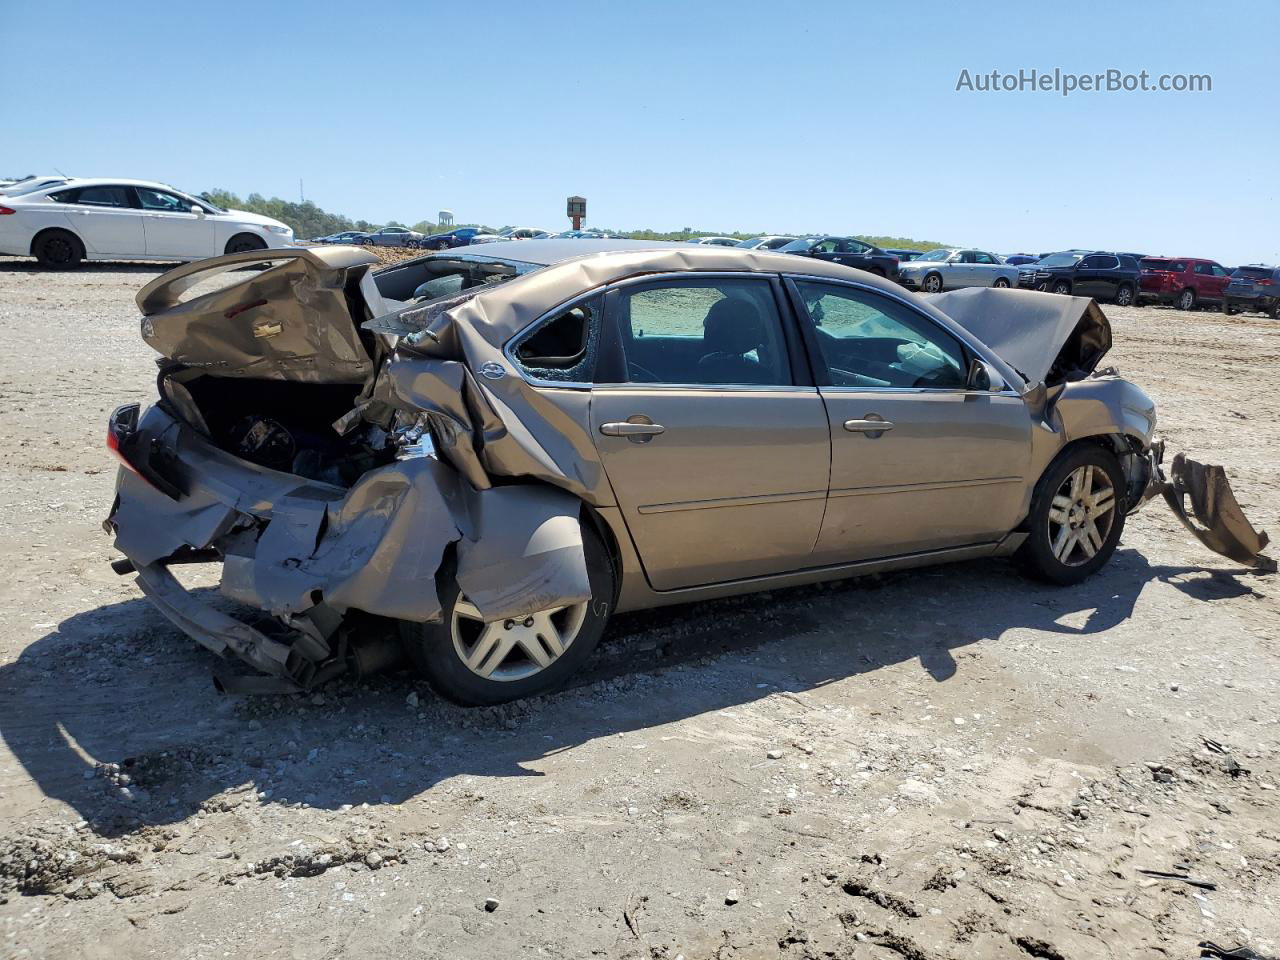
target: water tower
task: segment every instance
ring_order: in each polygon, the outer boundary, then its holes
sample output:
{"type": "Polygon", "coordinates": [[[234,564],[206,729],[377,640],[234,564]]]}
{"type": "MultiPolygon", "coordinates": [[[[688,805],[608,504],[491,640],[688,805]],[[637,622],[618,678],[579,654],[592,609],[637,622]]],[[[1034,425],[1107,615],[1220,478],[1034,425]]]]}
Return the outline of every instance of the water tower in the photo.
{"type": "Polygon", "coordinates": [[[438,214],[438,224],[442,227],[452,227],[454,223],[454,215],[452,211],[448,210],[440,210],[438,214]]]}

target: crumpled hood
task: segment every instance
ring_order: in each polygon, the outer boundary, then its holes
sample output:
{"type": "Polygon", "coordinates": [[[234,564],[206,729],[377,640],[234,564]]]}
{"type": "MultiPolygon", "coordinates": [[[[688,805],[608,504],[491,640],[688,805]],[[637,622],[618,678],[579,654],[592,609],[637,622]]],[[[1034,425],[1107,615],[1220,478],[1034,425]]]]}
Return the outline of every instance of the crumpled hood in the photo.
{"type": "Polygon", "coordinates": [[[1109,321],[1093,299],[1025,290],[986,288],[964,288],[923,298],[971,333],[1022,374],[1032,386],[1042,382],[1049,386],[1083,378],[1093,372],[1113,344],[1109,321]]]}

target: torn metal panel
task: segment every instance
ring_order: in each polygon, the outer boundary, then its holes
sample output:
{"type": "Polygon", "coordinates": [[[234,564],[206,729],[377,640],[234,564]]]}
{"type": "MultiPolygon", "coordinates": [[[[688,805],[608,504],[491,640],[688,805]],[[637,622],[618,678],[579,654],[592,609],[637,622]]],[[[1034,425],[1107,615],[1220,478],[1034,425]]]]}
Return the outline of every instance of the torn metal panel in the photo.
{"type": "Polygon", "coordinates": [[[591,590],[585,558],[579,516],[579,500],[569,494],[543,486],[526,485],[495,488],[469,496],[472,528],[458,546],[456,578],[462,593],[476,606],[486,621],[517,618],[591,599],[591,590]]]}
{"type": "Polygon", "coordinates": [[[975,287],[928,295],[923,298],[971,333],[1019,371],[1031,386],[1044,381],[1049,386],[1082,378],[1093,372],[1112,345],[1112,332],[1106,316],[1092,299],[1022,290],[975,287]]]}
{"type": "Polygon", "coordinates": [[[353,247],[254,251],[190,263],[162,275],[142,289],[136,298],[143,315],[142,334],[147,343],[171,361],[221,376],[318,382],[362,383],[374,373],[374,362],[357,327],[366,317],[352,315],[353,304],[363,303],[361,281],[377,257],[353,247]],[[271,260],[277,264],[238,283],[182,302],[181,296],[200,282],[232,270],[271,260]]]}
{"type": "Polygon", "coordinates": [[[1247,566],[1275,570],[1275,561],[1261,554],[1269,542],[1267,533],[1255,530],[1243,513],[1232,491],[1223,466],[1202,464],[1178,453],[1170,466],[1170,479],[1160,488],[1165,500],[1189,532],[1211,550],[1247,566]],[[1187,512],[1186,502],[1189,497],[1192,515],[1187,512]]]}

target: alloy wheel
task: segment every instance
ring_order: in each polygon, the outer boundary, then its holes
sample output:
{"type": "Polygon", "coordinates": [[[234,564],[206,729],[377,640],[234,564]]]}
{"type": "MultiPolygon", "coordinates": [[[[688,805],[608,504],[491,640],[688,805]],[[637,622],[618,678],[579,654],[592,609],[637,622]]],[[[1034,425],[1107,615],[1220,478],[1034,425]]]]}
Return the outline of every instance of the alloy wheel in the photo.
{"type": "Polygon", "coordinates": [[[932,275],[926,278],[924,285],[926,291],[930,293],[937,293],[942,291],[942,283],[941,278],[936,275],[932,275]]]}
{"type": "Polygon", "coordinates": [[[1183,310],[1190,310],[1194,304],[1195,298],[1194,294],[1191,290],[1187,290],[1182,293],[1180,300],[1180,308],[1183,310]]]}
{"type": "Polygon", "coordinates": [[[1116,300],[1117,305],[1122,306],[1129,306],[1132,300],[1132,292],[1129,287],[1123,286],[1117,291],[1116,300]]]}
{"type": "Polygon", "coordinates": [[[1093,465],[1085,465],[1077,468],[1068,475],[1053,497],[1047,518],[1050,548],[1055,558],[1065,566],[1074,567],[1088,563],[1104,545],[1115,521],[1116,494],[1107,471],[1093,465]]]}
{"type": "Polygon", "coordinates": [[[997,288],[1008,288],[1010,285],[1008,280],[1004,277],[1000,277],[995,280],[993,286],[997,288]]]}
{"type": "Polygon", "coordinates": [[[461,595],[454,605],[451,621],[451,634],[455,652],[463,664],[479,677],[495,681],[516,681],[532,676],[549,667],[565,653],[576,638],[586,619],[589,603],[583,602],[541,611],[521,619],[510,619],[485,623],[478,609],[461,595]]]}

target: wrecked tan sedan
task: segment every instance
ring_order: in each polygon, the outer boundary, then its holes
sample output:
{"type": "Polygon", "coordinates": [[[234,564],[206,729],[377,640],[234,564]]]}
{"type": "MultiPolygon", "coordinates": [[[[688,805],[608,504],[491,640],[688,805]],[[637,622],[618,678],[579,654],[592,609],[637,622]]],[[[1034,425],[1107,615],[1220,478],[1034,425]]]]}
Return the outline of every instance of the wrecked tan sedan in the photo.
{"type": "Polygon", "coordinates": [[[861,271],[785,254],[631,241],[547,241],[448,251],[372,273],[375,257],[350,247],[257,251],[184,265],[141,290],[142,337],[160,353],[157,402],[114,411],[107,441],[124,463],[107,526],[125,559],[116,562],[175,625],[215,653],[233,653],[259,673],[220,676],[224,689],[303,691],[345,670],[372,671],[405,655],[442,695],[469,705],[500,702],[555,687],[588,659],[613,612],[948,561],[1016,555],[1038,577],[1068,585],[1091,575],[1113,554],[1128,512],[1162,491],[1201,539],[1250,563],[1266,541],[1244,522],[1220,474],[1193,463],[1167,484],[1160,472],[1154,405],[1136,385],[1095,369],[1112,342],[1107,320],[1093,301],[1012,290],[969,289],[922,298],[861,271]],[[189,562],[221,563],[221,593],[261,613],[248,618],[181,584],[171,569],[189,562]],[[269,268],[184,300],[197,282],[265,260],[269,268]],[[1188,494],[1202,524],[1196,526],[1180,507],[1188,494]]]}

